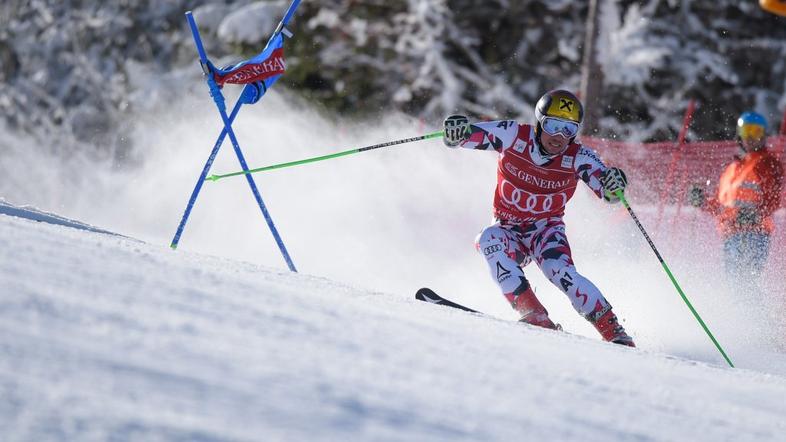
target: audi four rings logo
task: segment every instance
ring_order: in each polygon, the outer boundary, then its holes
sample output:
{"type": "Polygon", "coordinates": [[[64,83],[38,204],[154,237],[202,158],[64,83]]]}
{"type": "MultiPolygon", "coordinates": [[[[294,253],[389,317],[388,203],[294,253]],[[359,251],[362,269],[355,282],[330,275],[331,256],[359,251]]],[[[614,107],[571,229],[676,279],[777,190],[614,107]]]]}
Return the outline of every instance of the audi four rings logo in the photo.
{"type": "Polygon", "coordinates": [[[484,255],[488,256],[492,253],[503,250],[502,249],[502,245],[498,244],[487,247],[485,248],[484,249],[484,255]]]}
{"type": "Polygon", "coordinates": [[[566,193],[562,192],[551,194],[533,194],[517,187],[511,183],[505,180],[501,180],[499,193],[503,201],[515,207],[522,212],[528,212],[538,214],[546,213],[550,211],[564,207],[567,203],[568,197],[566,193]]]}

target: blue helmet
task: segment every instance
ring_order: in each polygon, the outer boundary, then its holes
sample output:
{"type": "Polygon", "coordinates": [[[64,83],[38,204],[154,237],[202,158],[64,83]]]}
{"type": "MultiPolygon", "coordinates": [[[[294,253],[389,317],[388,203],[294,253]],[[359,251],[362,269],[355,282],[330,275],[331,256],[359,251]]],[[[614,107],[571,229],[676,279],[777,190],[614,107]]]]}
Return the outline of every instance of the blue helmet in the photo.
{"type": "Polygon", "coordinates": [[[767,121],[764,116],[758,113],[751,111],[746,111],[740,115],[737,121],[737,128],[738,134],[743,125],[755,125],[762,126],[766,132],[767,126],[767,121]]]}

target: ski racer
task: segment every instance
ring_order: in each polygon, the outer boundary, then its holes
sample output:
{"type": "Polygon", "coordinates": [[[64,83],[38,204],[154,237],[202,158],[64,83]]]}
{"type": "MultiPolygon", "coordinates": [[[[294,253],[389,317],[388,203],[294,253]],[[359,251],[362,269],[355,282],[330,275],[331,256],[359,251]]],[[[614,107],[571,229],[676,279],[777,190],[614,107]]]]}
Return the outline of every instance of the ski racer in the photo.
{"type": "Polygon", "coordinates": [[[610,203],[618,202],[616,191],[625,189],[627,180],[623,170],[613,167],[607,168],[594,151],[576,141],[583,117],[583,105],[575,95],[565,90],[553,90],[543,95],[535,105],[536,124],[531,125],[509,120],[470,123],[465,115],[451,115],[444,120],[444,143],[449,147],[493,151],[499,155],[496,187],[493,204],[494,223],[482,230],[475,241],[476,248],[485,258],[492,276],[511,305],[521,316],[520,322],[551,329],[557,328],[531,287],[522,269],[534,260],[545,276],[569,298],[575,310],[593,324],[604,340],[635,348],[633,340],[619,323],[609,303],[593,283],[576,271],[563,222],[565,206],[574,194],[578,181],[582,181],[599,197],[610,203]]]}
{"type": "Polygon", "coordinates": [[[765,138],[767,123],[763,116],[754,112],[743,112],[737,120],[737,139],[740,149],[739,153],[720,175],[717,194],[711,197],[706,197],[702,186],[693,185],[689,191],[689,201],[693,206],[702,208],[717,217],[719,230],[724,242],[725,270],[739,283],[747,283],[759,276],[769,255],[770,237],[773,231],[772,213],[779,208],[783,183],[783,167],[780,161],[766,149],[765,138]]]}

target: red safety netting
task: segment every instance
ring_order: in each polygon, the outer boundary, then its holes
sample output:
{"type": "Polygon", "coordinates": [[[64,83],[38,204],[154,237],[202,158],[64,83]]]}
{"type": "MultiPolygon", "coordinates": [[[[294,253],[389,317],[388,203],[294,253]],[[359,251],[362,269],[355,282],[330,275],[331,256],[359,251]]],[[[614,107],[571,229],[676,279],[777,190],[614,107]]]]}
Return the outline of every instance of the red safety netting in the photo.
{"type": "MultiPolygon", "coordinates": [[[[692,184],[709,184],[706,188],[709,195],[716,193],[719,175],[740,150],[735,140],[693,142],[680,145],[674,142],[646,143],[632,143],[582,137],[582,143],[597,150],[606,164],[623,168],[628,176],[629,184],[626,195],[639,216],[645,220],[649,229],[666,248],[678,249],[703,243],[713,243],[720,249],[720,236],[711,234],[714,230],[712,218],[687,204],[688,187],[692,184]],[[696,224],[703,223],[706,229],[696,224]]],[[[774,214],[775,228],[770,255],[769,267],[778,274],[783,274],[782,259],[772,259],[786,253],[786,192],[782,192],[780,209],[774,214]]],[[[767,138],[768,149],[783,162],[786,157],[786,135],[767,138]]],[[[621,222],[628,216],[621,208],[617,222],[621,222]]]]}
{"type": "MultiPolygon", "coordinates": [[[[596,149],[607,164],[623,168],[635,184],[630,187],[630,195],[639,201],[658,205],[661,211],[664,205],[680,206],[684,204],[688,186],[693,183],[703,184],[710,180],[709,191],[716,190],[717,181],[722,171],[732,160],[739,148],[735,140],[691,142],[681,145],[671,142],[647,143],[633,143],[583,137],[582,143],[596,149]]],[[[786,136],[775,136],[767,139],[769,150],[783,161],[786,147],[786,136]]]]}

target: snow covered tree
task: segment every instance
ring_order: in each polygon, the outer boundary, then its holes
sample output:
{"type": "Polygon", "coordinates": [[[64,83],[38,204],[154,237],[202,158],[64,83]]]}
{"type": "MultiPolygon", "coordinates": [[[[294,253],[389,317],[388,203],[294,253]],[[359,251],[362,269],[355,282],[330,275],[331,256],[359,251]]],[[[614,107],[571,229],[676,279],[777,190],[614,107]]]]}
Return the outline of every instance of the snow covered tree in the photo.
{"type": "Polygon", "coordinates": [[[607,40],[604,49],[604,71],[606,76],[605,117],[602,124],[622,137],[646,140],[673,139],[681,125],[681,114],[692,97],[700,102],[691,131],[696,139],[726,139],[734,137],[734,124],[738,115],[746,109],[754,109],[766,115],[773,126],[777,126],[786,103],[786,20],[760,10],[756,2],[712,1],[699,0],[683,1],[614,2],[606,0],[603,29],[607,40]]]}
{"type": "MultiPolygon", "coordinates": [[[[532,119],[532,105],[544,91],[558,87],[579,90],[587,10],[586,3],[567,0],[304,0],[291,25],[297,36],[287,46],[289,72],[280,81],[318,105],[344,115],[362,117],[397,109],[436,124],[447,113],[462,111],[477,117],[532,119]]],[[[193,66],[195,50],[182,13],[192,8],[203,30],[208,50],[217,60],[236,59],[258,51],[289,2],[285,0],[121,2],[39,0],[35,2],[12,0],[0,3],[0,122],[11,130],[29,133],[54,150],[76,147],[122,158],[133,143],[125,134],[137,111],[155,112],[156,106],[173,98],[160,84],[134,82],[135,72],[142,70],[165,74],[193,66]]],[[[776,127],[786,105],[786,19],[762,11],[755,3],[726,0],[601,0],[599,56],[604,75],[600,135],[640,140],[667,140],[676,137],[686,105],[691,98],[700,102],[690,137],[705,139],[732,137],[734,117],[747,108],[764,113],[776,127]]],[[[174,79],[166,83],[170,89],[179,85],[174,79]]]]}

